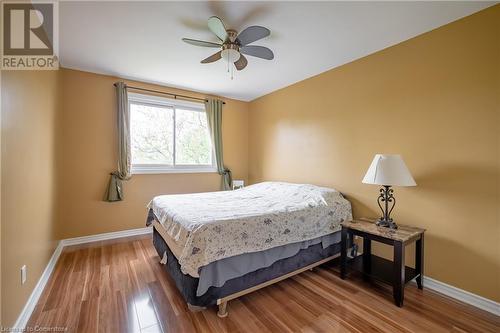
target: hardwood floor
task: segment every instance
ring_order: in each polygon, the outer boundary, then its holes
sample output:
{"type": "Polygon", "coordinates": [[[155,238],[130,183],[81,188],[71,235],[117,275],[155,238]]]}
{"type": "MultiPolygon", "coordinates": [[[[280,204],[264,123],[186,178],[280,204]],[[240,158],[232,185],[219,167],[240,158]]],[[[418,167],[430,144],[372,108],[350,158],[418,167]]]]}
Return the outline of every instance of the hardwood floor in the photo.
{"type": "Polygon", "coordinates": [[[158,262],[159,258],[149,237],[140,237],[97,243],[65,249],[46,288],[41,297],[29,322],[29,327],[67,327],[68,332],[231,332],[471,332],[500,332],[500,318],[488,313],[455,301],[428,290],[420,291],[412,284],[405,289],[405,306],[399,309],[393,304],[390,287],[365,282],[359,276],[353,275],[347,280],[341,280],[338,276],[337,267],[330,264],[302,274],[230,302],[228,306],[229,316],[223,319],[217,317],[215,307],[196,313],[190,312],[169,276],[158,262]]]}

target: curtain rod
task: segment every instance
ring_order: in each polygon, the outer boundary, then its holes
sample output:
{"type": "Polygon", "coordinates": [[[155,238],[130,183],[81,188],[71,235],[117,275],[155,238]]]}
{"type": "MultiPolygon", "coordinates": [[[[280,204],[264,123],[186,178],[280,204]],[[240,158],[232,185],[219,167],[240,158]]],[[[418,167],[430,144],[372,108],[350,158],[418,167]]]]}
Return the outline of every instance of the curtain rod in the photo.
{"type": "MultiPolygon", "coordinates": [[[[183,95],[176,94],[164,92],[156,90],[149,89],[137,87],[133,86],[125,85],[126,88],[136,90],[149,92],[166,95],[173,96],[174,99],[180,98],[185,99],[197,100],[205,102],[209,101],[207,99],[194,97],[183,95]]],[[[116,82],[114,85],[116,88],[116,82]]],[[[221,103],[225,104],[227,103],[223,102],[221,103]]]]}

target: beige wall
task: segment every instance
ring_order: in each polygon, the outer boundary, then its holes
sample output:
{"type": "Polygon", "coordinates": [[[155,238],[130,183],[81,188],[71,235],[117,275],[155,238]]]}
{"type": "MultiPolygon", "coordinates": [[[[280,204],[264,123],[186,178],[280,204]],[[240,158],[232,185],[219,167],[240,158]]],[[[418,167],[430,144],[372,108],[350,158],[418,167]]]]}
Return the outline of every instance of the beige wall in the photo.
{"type": "Polygon", "coordinates": [[[2,242],[1,241],[1,227],[2,223],[1,214],[1,183],[2,185],[1,176],[1,121],[2,117],[1,113],[2,107],[2,97],[1,99],[2,93],[2,88],[1,90],[2,84],[2,71],[0,71],[0,327],[2,327],[2,300],[1,285],[2,287],[1,270],[2,267],[1,262],[1,253],[2,255],[1,246],[2,242]]]}
{"type": "Polygon", "coordinates": [[[55,71],[8,71],[2,73],[1,171],[2,172],[1,197],[1,244],[2,318],[2,323],[6,326],[12,326],[46,266],[56,246],[54,225],[55,217],[56,166],[57,120],[59,104],[59,73],[55,71]],[[28,272],[26,284],[21,285],[20,269],[23,264],[27,265],[28,272]]]}
{"type": "Polygon", "coordinates": [[[426,275],[500,302],[500,287],[499,156],[500,111],[499,106],[500,70],[500,4],[484,11],[395,46],[267,95],[252,102],[250,108],[249,153],[249,181],[256,182],[267,180],[280,180],[332,186],[343,192],[353,203],[355,217],[379,215],[376,200],[378,187],[362,184],[361,180],[375,153],[402,153],[419,187],[395,189],[398,202],[394,215],[398,222],[426,228],[425,263],[426,275]]]}
{"type": "MultiPolygon", "coordinates": [[[[164,194],[212,191],[220,189],[220,177],[217,173],[142,175],[136,175],[124,185],[126,199],[122,202],[110,203],[101,201],[111,172],[115,170],[117,162],[116,105],[115,91],[113,85],[118,79],[114,77],[64,69],[62,71],[63,99],[62,132],[60,168],[60,189],[58,238],[66,238],[136,228],[144,227],[147,203],[156,195],[164,194]]],[[[232,170],[234,179],[247,179],[248,119],[248,103],[227,99],[223,114],[223,135],[225,164],[232,170]]],[[[136,86],[151,88],[168,92],[174,92],[199,97],[203,95],[135,82],[129,82],[136,86]]]]}

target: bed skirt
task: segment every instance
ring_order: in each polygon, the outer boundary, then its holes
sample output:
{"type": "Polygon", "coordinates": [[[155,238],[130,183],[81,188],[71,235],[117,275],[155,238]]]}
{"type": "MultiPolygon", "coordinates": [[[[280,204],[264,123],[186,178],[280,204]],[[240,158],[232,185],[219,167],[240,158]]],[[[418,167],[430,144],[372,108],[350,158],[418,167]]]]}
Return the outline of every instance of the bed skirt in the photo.
{"type": "Polygon", "coordinates": [[[301,250],[294,256],[277,261],[270,266],[227,281],[222,287],[210,287],[206,293],[201,296],[196,296],[199,279],[182,273],[177,259],[173,254],[162,237],[154,227],[153,230],[153,244],[161,259],[166,252],[167,260],[166,265],[162,265],[172,278],[187,303],[192,306],[201,307],[216,305],[217,300],[240,291],[244,290],[289,273],[311,264],[339,253],[340,251],[340,243],[333,244],[324,249],[320,243],[301,250]]]}

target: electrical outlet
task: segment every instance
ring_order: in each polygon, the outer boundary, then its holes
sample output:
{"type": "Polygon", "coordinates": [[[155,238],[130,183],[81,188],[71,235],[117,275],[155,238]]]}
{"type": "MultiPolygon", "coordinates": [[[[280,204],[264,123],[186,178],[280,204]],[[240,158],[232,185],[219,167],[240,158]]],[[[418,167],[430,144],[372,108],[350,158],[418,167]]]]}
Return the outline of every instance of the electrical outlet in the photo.
{"type": "Polygon", "coordinates": [[[27,269],[26,265],[23,265],[21,268],[21,284],[24,284],[26,282],[27,276],[27,269]]]}
{"type": "Polygon", "coordinates": [[[233,190],[240,189],[244,187],[244,180],[233,180],[232,183],[233,190]]]}

